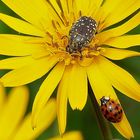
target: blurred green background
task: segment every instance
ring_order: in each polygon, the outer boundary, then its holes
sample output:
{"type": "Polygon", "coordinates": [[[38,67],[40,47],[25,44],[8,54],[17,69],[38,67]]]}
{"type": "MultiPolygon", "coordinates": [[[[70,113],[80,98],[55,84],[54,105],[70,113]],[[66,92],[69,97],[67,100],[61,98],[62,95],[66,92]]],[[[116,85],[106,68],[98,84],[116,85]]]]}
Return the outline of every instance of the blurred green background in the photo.
{"type": "MultiPolygon", "coordinates": [[[[97,123],[90,99],[88,99],[87,103],[83,111],[72,111],[69,105],[68,106],[68,116],[67,127],[67,131],[72,130],[80,130],[83,134],[85,140],[101,140],[100,131],[98,127],[97,123]]],[[[132,140],[140,140],[140,103],[137,102],[125,96],[117,91],[116,91],[119,98],[127,116],[130,123],[134,132],[135,138],[132,140]]],[[[115,61],[113,62],[117,64],[120,66],[125,69],[133,75],[138,82],[140,82],[140,57],[134,57],[132,58],[128,58],[124,60],[119,61],[115,61]]],[[[30,101],[27,112],[31,112],[32,105],[35,95],[38,91],[39,87],[46,76],[44,76],[44,77],[28,85],[30,89],[30,101]]],[[[41,135],[40,136],[37,140],[44,140],[51,136],[54,136],[58,134],[58,130],[57,119],[50,128],[41,135]]],[[[15,31],[10,28],[0,21],[0,33],[10,33],[17,34],[15,31]]],[[[18,17],[18,16],[0,1],[0,12],[1,12],[18,17]]],[[[110,126],[114,140],[115,139],[125,140],[114,128],[111,124],[110,126]]],[[[131,34],[139,34],[140,32],[140,26],[128,33],[131,34]]],[[[132,49],[139,51],[140,51],[139,47],[133,47],[132,49]]],[[[7,71],[0,71],[0,76],[1,76],[7,71]]],[[[4,58],[6,56],[0,56],[0,59],[4,58]]],[[[53,96],[57,95],[55,91],[53,96]]],[[[47,115],[46,118],[47,120],[47,115]]]]}

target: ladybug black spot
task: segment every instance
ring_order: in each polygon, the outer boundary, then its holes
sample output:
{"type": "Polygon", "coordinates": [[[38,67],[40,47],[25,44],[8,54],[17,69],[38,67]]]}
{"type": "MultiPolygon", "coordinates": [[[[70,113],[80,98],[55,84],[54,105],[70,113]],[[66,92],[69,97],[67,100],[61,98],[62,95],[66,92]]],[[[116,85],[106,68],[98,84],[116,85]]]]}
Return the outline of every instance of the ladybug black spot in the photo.
{"type": "Polygon", "coordinates": [[[117,118],[120,120],[122,117],[117,118]]]}
{"type": "Polygon", "coordinates": [[[109,114],[108,110],[106,110],[105,113],[105,115],[109,114]]]}
{"type": "Polygon", "coordinates": [[[114,104],[115,102],[112,100],[111,102],[114,104]]]}
{"type": "Polygon", "coordinates": [[[115,119],[112,117],[107,118],[112,121],[115,119]]]}
{"type": "Polygon", "coordinates": [[[117,106],[116,105],[115,110],[118,110],[120,108],[117,106]]]}
{"type": "Polygon", "coordinates": [[[115,112],[114,117],[117,117],[118,114],[116,113],[115,112]]]}
{"type": "Polygon", "coordinates": [[[112,107],[109,111],[110,112],[114,111],[113,110],[112,107]]]}
{"type": "Polygon", "coordinates": [[[104,112],[104,108],[102,108],[101,111],[104,112]]]}
{"type": "Polygon", "coordinates": [[[118,111],[119,114],[123,113],[122,112],[122,110],[118,111]]]}

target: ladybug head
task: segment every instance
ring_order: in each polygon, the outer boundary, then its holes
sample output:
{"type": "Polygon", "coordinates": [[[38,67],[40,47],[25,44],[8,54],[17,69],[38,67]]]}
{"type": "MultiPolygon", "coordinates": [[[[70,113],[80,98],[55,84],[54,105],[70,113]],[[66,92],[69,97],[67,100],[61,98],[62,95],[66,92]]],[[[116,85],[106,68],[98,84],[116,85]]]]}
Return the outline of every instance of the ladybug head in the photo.
{"type": "Polygon", "coordinates": [[[110,99],[108,96],[104,96],[99,100],[101,101],[101,105],[105,105],[110,99]]]}

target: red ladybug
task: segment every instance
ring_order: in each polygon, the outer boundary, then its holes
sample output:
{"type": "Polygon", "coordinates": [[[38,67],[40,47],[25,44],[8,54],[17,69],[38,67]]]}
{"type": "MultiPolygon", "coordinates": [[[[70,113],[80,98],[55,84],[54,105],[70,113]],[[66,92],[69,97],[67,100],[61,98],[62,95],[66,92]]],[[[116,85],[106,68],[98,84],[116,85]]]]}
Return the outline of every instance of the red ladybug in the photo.
{"type": "Polygon", "coordinates": [[[117,123],[121,121],[123,116],[123,111],[121,105],[112,99],[111,99],[108,97],[103,96],[100,100],[101,102],[101,111],[105,118],[109,121],[113,123],[117,123]]]}

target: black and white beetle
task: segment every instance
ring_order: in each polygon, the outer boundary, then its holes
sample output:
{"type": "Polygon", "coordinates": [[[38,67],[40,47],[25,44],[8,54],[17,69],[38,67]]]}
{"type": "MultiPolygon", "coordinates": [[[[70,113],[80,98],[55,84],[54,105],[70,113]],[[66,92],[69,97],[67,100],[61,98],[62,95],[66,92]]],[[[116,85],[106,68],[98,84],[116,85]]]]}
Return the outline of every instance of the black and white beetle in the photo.
{"type": "Polygon", "coordinates": [[[66,51],[70,53],[70,54],[72,53],[81,52],[81,49],[89,44],[93,38],[96,32],[96,30],[97,24],[95,20],[90,17],[83,16],[75,22],[72,26],[69,32],[69,42],[67,48],[66,46],[66,51]]]}

